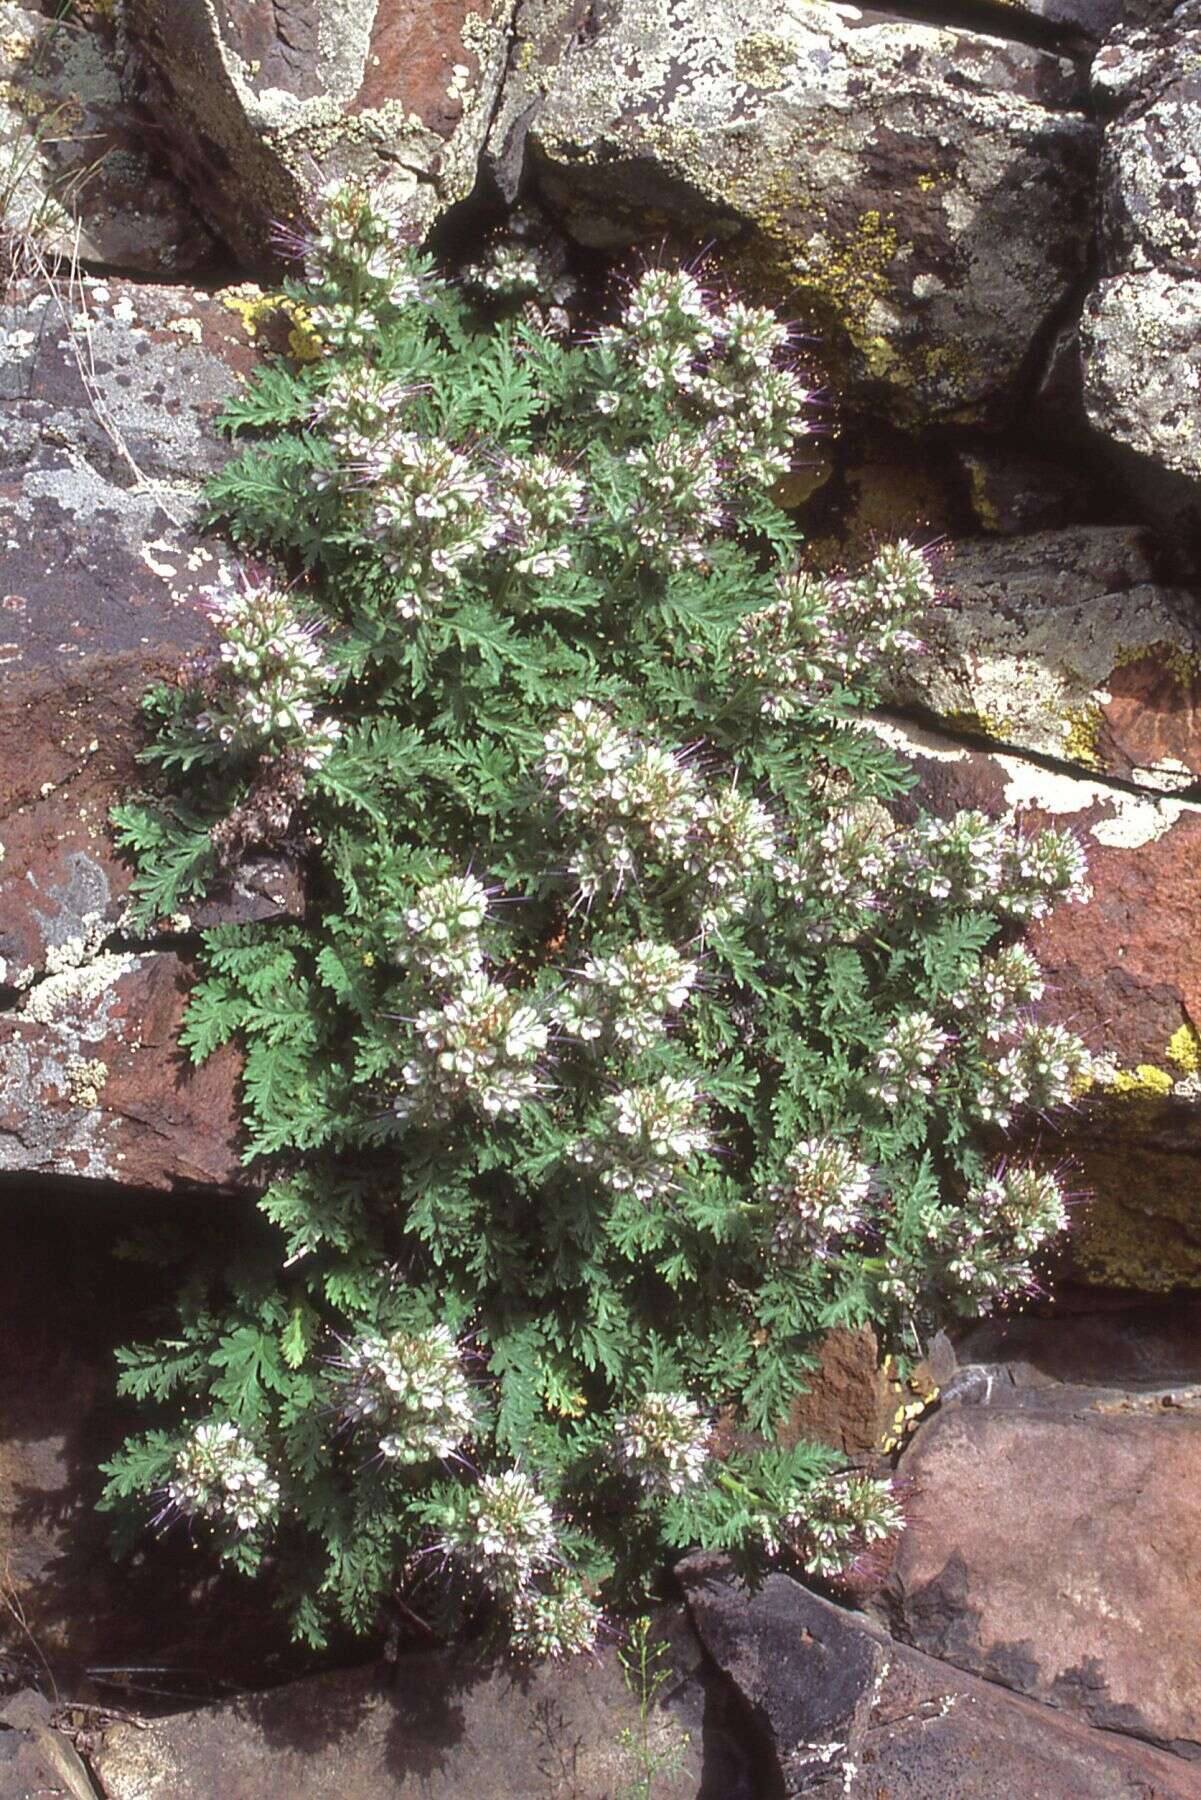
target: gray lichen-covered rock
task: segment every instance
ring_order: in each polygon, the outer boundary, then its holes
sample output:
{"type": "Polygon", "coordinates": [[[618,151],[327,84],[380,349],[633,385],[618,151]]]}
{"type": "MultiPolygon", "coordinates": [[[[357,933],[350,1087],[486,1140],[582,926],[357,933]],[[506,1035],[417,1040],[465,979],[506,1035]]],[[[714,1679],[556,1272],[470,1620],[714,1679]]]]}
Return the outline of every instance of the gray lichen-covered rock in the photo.
{"type": "MultiPolygon", "coordinates": [[[[619,0],[592,11],[548,73],[532,43],[527,146],[538,185],[555,213],[582,243],[598,246],[716,243],[742,273],[810,318],[843,361],[845,379],[900,421],[981,417],[1012,394],[1033,341],[1079,275],[1087,243],[1096,129],[1078,110],[1079,78],[1073,62],[1026,45],[814,0],[768,7],[759,0],[619,0]]],[[[549,7],[551,29],[563,38],[564,8],[549,7]]],[[[511,155],[512,121],[506,117],[500,156],[511,155]]]]}
{"type": "Polygon", "coordinates": [[[1190,787],[1201,773],[1201,635],[1191,594],[1154,584],[1142,532],[1130,527],[1085,526],[1003,539],[965,539],[955,545],[941,569],[948,603],[933,614],[925,631],[926,653],[907,662],[895,685],[893,697],[1010,747],[1121,776],[1152,790],[1172,791],[1190,787]]]}
{"type": "Polygon", "coordinates": [[[1088,298],[1081,325],[1085,405],[1091,421],[1105,436],[1171,472],[1201,480],[1201,279],[1158,269],[1123,273],[1102,281],[1088,298]]]}
{"type": "Polygon", "coordinates": [[[0,11],[0,231],[19,263],[27,245],[34,255],[76,254],[84,260],[160,275],[189,271],[212,254],[213,240],[181,188],[166,171],[152,162],[145,137],[122,95],[117,56],[98,33],[5,0],[0,11]]]}
{"type": "MultiPolygon", "coordinates": [[[[1097,53],[1092,70],[1095,97],[1113,115],[1105,133],[1101,164],[1101,229],[1102,279],[1086,304],[1080,333],[1085,405],[1091,423],[1106,437],[1154,467],[1191,482],[1201,480],[1201,224],[1196,201],[1201,170],[1201,5],[1187,0],[1166,21],[1148,29],[1122,29],[1097,53]]],[[[1174,492],[1167,504],[1179,511],[1182,496],[1174,492]]]]}
{"type": "Polygon", "coordinates": [[[199,207],[247,267],[260,270],[274,265],[269,240],[272,223],[296,224],[309,213],[314,192],[327,178],[351,176],[382,183],[418,238],[474,185],[478,159],[499,88],[516,0],[276,0],[270,5],[240,0],[129,0],[125,13],[136,56],[130,66],[129,89],[154,116],[199,207]]]}

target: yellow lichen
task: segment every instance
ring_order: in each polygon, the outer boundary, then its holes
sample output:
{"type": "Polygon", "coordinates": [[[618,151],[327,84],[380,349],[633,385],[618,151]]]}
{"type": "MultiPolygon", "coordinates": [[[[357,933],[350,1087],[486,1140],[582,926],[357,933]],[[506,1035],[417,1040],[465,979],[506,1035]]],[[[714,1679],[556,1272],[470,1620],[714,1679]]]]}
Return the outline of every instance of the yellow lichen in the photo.
{"type": "Polygon", "coordinates": [[[1085,767],[1098,768],[1103,765],[1099,750],[1101,735],[1105,725],[1105,717],[1101,706],[1094,701],[1081,708],[1064,714],[1063,719],[1063,744],[1065,755],[1071,760],[1085,767]]]}
{"type": "Polygon", "coordinates": [[[1201,1071],[1201,1036],[1190,1022],[1185,1022],[1172,1034],[1167,1047],[1167,1055],[1185,1074],[1193,1074],[1201,1071]]]}
{"type": "Polygon", "coordinates": [[[1118,1069],[1108,1087],[1110,1092],[1129,1097],[1163,1097],[1171,1094],[1174,1086],[1174,1079],[1170,1073],[1155,1066],[1146,1063],[1137,1065],[1134,1071],[1118,1069]]]}
{"type": "Polygon", "coordinates": [[[323,345],[312,325],[311,315],[305,306],[278,292],[266,292],[255,283],[244,283],[222,290],[220,297],[223,305],[238,316],[248,336],[254,341],[280,317],[291,320],[288,338],[289,350],[296,360],[304,362],[317,360],[323,355],[323,345]]]}

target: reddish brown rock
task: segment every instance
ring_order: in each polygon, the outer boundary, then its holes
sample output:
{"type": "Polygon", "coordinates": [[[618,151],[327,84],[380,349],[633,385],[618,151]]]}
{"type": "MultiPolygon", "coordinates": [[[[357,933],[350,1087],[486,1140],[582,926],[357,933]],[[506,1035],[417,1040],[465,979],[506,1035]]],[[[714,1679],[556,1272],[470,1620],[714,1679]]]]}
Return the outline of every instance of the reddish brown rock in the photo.
{"type": "Polygon", "coordinates": [[[695,1628],[708,1653],[734,1684],[760,1743],[765,1766],[773,1767],[761,1791],[856,1800],[1010,1800],[1021,1794],[1044,1800],[1199,1800],[1201,1769],[1174,1756],[1083,1724],[894,1642],[861,1616],[836,1608],[782,1574],[770,1575],[752,1594],[732,1578],[719,1557],[692,1556],[678,1567],[695,1628]]]}
{"type": "Polygon", "coordinates": [[[227,1046],[194,1070],[177,1044],[191,972],[173,953],[139,955],[99,950],[57,973],[46,975],[27,991],[18,1010],[0,1017],[0,1169],[28,1174],[80,1177],[142,1189],[173,1190],[183,1185],[232,1189],[243,1177],[239,1155],[238,1056],[227,1046]]]}
{"type": "Polygon", "coordinates": [[[1193,1623],[1201,1597],[1196,1547],[1201,1530],[1201,1390],[1174,1388],[1167,1404],[1160,1393],[1082,1388],[1014,1390],[1004,1404],[950,1406],[922,1427],[899,1467],[909,1486],[908,1521],[886,1589],[896,1627],[916,1647],[1099,1725],[1201,1757],[1201,1662],[1193,1623]]]}
{"type": "Polygon", "coordinates": [[[875,1332],[868,1325],[854,1331],[840,1327],[827,1333],[820,1343],[817,1367],[803,1373],[806,1389],[794,1398],[780,1440],[787,1448],[802,1439],[823,1443],[854,1457],[877,1451],[891,1424],[896,1408],[895,1390],[881,1364],[875,1332]]]}
{"type": "Polygon", "coordinates": [[[197,0],[133,0],[125,11],[136,58],[129,71],[129,89],[153,116],[196,203],[247,268],[278,268],[269,242],[274,223],[296,224],[311,214],[315,191],[329,178],[350,176],[384,185],[417,239],[451,206],[470,192],[505,65],[515,0],[435,0],[290,0],[267,6],[256,0],[224,0],[219,7],[197,0]]]}

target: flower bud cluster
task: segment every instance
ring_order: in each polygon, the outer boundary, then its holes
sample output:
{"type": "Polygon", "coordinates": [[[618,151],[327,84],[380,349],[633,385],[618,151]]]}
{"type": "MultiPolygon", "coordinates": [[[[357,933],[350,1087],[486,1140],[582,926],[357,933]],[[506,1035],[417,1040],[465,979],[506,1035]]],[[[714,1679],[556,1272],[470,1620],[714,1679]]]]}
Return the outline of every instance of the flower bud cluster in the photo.
{"type": "Polygon", "coordinates": [[[251,1442],[229,1420],[201,1423],[176,1456],[174,1473],[166,1487],[167,1503],[185,1517],[206,1519],[250,1534],[270,1524],[277,1517],[281,1490],[251,1442]]]}
{"type": "Polygon", "coordinates": [[[458,983],[478,974],[485,960],[479,937],[488,912],[488,895],[482,884],[471,874],[462,876],[448,876],[424,885],[402,916],[403,936],[395,948],[396,960],[435,984],[458,983]]]}
{"type": "Polygon", "coordinates": [[[510,1609],[511,1646],[518,1655],[538,1660],[563,1660],[592,1650],[603,1622],[601,1611],[579,1582],[564,1577],[547,1590],[531,1587],[521,1588],[513,1598],[510,1609]]]}
{"type": "Polygon", "coordinates": [[[451,1514],[439,1547],[486,1583],[493,1591],[516,1596],[559,1560],[559,1543],[551,1506],[524,1471],[510,1469],[483,1476],[451,1514]]]}
{"type": "Polygon", "coordinates": [[[511,1115],[536,1096],[539,1088],[538,1059],[547,1046],[548,1028],[537,1008],[491,979],[482,969],[467,975],[452,995],[439,1006],[423,1009],[415,1020],[419,1050],[403,1068],[400,1075],[407,1091],[394,1100],[394,1110],[403,1120],[422,1115],[445,1119],[467,1102],[488,1120],[511,1115]]]}
{"type": "Polygon", "coordinates": [[[1029,1259],[1067,1228],[1067,1207],[1062,1187],[1055,1174],[1031,1166],[1008,1166],[968,1192],[960,1208],[930,1208],[926,1223],[928,1242],[943,1254],[945,1277],[958,1305],[965,1312],[987,1313],[1007,1300],[1036,1291],[1037,1284],[1029,1259]]]}
{"type": "Polygon", "coordinates": [[[680,753],[642,742],[620,731],[608,713],[590,701],[582,700],[558,718],[544,740],[543,770],[563,809],[579,827],[584,842],[568,864],[586,898],[603,891],[616,892],[631,877],[643,874],[642,863],[651,857],[694,879],[700,902],[700,923],[707,928],[745,907],[747,885],[774,863],[777,847],[775,823],[767,809],[732,783],[711,790],[680,753]]]}
{"type": "Polygon", "coordinates": [[[681,1171],[694,1157],[710,1151],[714,1147],[699,1086],[694,1080],[664,1076],[653,1082],[624,1088],[605,1099],[597,1125],[574,1145],[572,1153],[577,1162],[596,1171],[599,1180],[613,1193],[647,1202],[677,1188],[681,1171]]]}
{"type": "Polygon", "coordinates": [[[541,579],[571,565],[570,529],[583,515],[586,489],[582,477],[543,453],[533,452],[522,455],[509,455],[499,459],[493,477],[494,502],[503,526],[503,547],[516,573],[541,579]]]}
{"type": "Polygon", "coordinates": [[[366,349],[376,341],[381,315],[413,305],[423,294],[425,268],[405,241],[404,220],[378,187],[369,191],[352,183],[334,181],[321,190],[318,227],[303,243],[306,279],[316,292],[316,303],[309,309],[312,328],[330,352],[366,349]]]}
{"type": "Polygon", "coordinates": [[[627,453],[626,464],[637,476],[638,499],[629,513],[635,537],[649,560],[674,571],[706,561],[712,540],[726,526],[725,486],[712,437],[669,433],[650,450],[639,448],[627,453]]]}
{"type": "Polygon", "coordinates": [[[710,1454],[711,1427],[694,1400],[683,1393],[648,1391],[638,1408],[619,1421],[617,1428],[617,1457],[623,1468],[636,1479],[647,1494],[661,1497],[678,1495],[703,1481],[710,1454]]]}
{"type": "Polygon", "coordinates": [[[521,315],[536,328],[549,336],[562,337],[571,329],[570,305],[576,295],[578,284],[568,270],[565,242],[554,233],[547,219],[531,206],[520,206],[508,215],[502,236],[491,245],[480,259],[463,270],[464,283],[487,300],[504,303],[524,302],[521,315]]]}
{"type": "Polygon", "coordinates": [[[363,530],[378,546],[384,561],[404,583],[395,605],[402,618],[414,620],[428,617],[453,589],[461,584],[465,567],[482,559],[501,542],[506,525],[493,503],[484,467],[436,435],[397,429],[379,442],[370,453],[364,478],[368,485],[368,505],[363,530]]]}
{"type": "Polygon", "coordinates": [[[784,1165],[784,1180],[769,1187],[767,1198],[778,1217],[773,1236],[775,1248],[782,1257],[795,1263],[810,1257],[825,1261],[848,1239],[863,1231],[868,1224],[870,1203],[875,1185],[872,1170],[834,1137],[822,1136],[802,1141],[789,1154],[784,1165]]]}
{"type": "MultiPolygon", "coordinates": [[[[812,431],[813,397],[787,362],[791,344],[790,331],[769,311],[734,303],[723,305],[686,272],[652,268],[634,284],[619,322],[601,331],[597,340],[614,374],[599,403],[603,413],[619,413],[653,395],[692,423],[709,462],[728,493],[743,485],[766,488],[790,470],[797,441],[812,431]]],[[[705,504],[712,505],[712,489],[700,491],[705,504]]]]}
{"type": "Polygon", "coordinates": [[[977,1027],[986,1042],[994,1042],[1018,1030],[1024,1021],[1028,1008],[1044,995],[1045,985],[1039,963],[1024,945],[1015,944],[981,958],[972,971],[970,981],[950,997],[950,1005],[961,1014],[971,1014],[978,1023],[977,1027]]]}
{"type": "Polygon", "coordinates": [[[1062,900],[1084,901],[1089,897],[1084,849],[1071,831],[1050,829],[1028,836],[1022,833],[1013,815],[992,820],[979,811],[963,811],[948,819],[924,817],[899,841],[893,874],[897,895],[907,895],[959,907],[980,907],[1021,923],[1042,919],[1062,900]]]}
{"type": "Polygon", "coordinates": [[[341,735],[335,720],[316,721],[316,711],[337,679],[337,672],[324,653],[321,642],[323,622],[280,588],[246,582],[240,590],[211,590],[207,604],[220,636],[215,669],[205,668],[200,684],[206,704],[195,720],[196,728],[235,753],[300,748],[307,767],[319,767],[341,735]]]}
{"type": "Polygon", "coordinates": [[[625,951],[588,959],[583,970],[583,985],[577,986],[559,1003],[559,1021],[568,1033],[585,1041],[595,1040],[608,1030],[617,1041],[636,1051],[646,1050],[663,1035],[669,1013],[681,1011],[699,974],[699,965],[682,957],[671,945],[638,939],[625,951]]]}
{"type": "Polygon", "coordinates": [[[903,1092],[929,1094],[933,1087],[932,1070],[951,1040],[948,1032],[939,1027],[930,1012],[919,1009],[897,1015],[888,1029],[874,1059],[876,1073],[869,1090],[887,1105],[895,1105],[903,1092]]]}
{"type": "Polygon", "coordinates": [[[902,1530],[905,1522],[903,1509],[892,1481],[850,1471],[820,1477],[805,1493],[803,1508],[786,1520],[782,1537],[801,1556],[806,1573],[828,1579],[844,1573],[865,1550],[902,1530]]]}
{"type": "Polygon", "coordinates": [[[454,1337],[444,1326],[424,1332],[365,1333],[348,1345],[339,1367],[344,1384],[339,1405],[342,1416],[351,1424],[366,1424],[379,1433],[379,1450],[386,1460],[411,1466],[451,1456],[472,1434],[476,1424],[468,1384],[454,1337]]]}
{"type": "Polygon", "coordinates": [[[1092,1061],[1082,1041],[1060,1025],[1025,1022],[1017,1027],[1017,1041],[994,1062],[983,1063],[978,1074],[973,1099],[978,1118],[1006,1129],[1020,1109],[1047,1112],[1070,1101],[1078,1084],[1090,1071],[1092,1061]]]}
{"type": "Polygon", "coordinates": [[[360,365],[345,366],[340,364],[332,367],[329,379],[311,408],[311,422],[322,429],[345,470],[367,464],[377,453],[380,440],[394,428],[408,401],[413,398],[414,388],[402,381],[389,379],[372,368],[360,365]]]}
{"type": "Polygon", "coordinates": [[[743,678],[757,685],[761,710],[782,722],[825,701],[836,690],[868,678],[873,689],[890,663],[921,648],[911,626],[934,602],[935,590],[927,559],[916,547],[903,540],[878,552],[866,569],[853,578],[822,577],[802,571],[784,574],[777,581],[778,599],[742,620],[734,639],[732,661],[743,678]]]}
{"type": "Polygon", "coordinates": [[[879,909],[882,905],[882,890],[891,868],[893,824],[879,803],[865,802],[833,813],[815,836],[799,847],[790,874],[792,887],[801,901],[819,901],[818,916],[811,927],[811,935],[818,940],[835,933],[841,919],[879,909]]]}

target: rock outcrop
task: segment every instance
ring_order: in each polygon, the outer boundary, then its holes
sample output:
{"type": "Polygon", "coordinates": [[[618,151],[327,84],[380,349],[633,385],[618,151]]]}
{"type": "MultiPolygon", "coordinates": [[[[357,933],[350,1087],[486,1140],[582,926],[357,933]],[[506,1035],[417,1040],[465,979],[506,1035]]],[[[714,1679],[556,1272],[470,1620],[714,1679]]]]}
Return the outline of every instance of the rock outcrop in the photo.
{"type": "Polygon", "coordinates": [[[504,69],[515,0],[279,0],[268,6],[245,0],[214,6],[207,0],[129,0],[125,20],[136,54],[127,71],[127,89],[167,133],[174,160],[210,222],[248,270],[279,269],[269,238],[275,224],[295,227],[310,216],[315,192],[325,180],[353,175],[382,184],[419,239],[453,203],[469,194],[504,69]]]}
{"type": "MultiPolygon", "coordinates": [[[[904,422],[992,417],[1011,400],[1039,334],[1067,298],[1085,263],[1096,131],[1078,107],[1085,93],[1074,62],[1027,45],[820,1],[767,12],[754,1],[625,0],[591,12],[573,36],[565,32],[562,7],[540,11],[551,46],[528,37],[525,105],[510,96],[539,195],[579,242],[611,252],[634,244],[651,251],[667,236],[692,250],[711,240],[740,273],[803,312],[826,338],[857,400],[904,422]]],[[[502,169],[513,167],[514,122],[505,113],[496,154],[502,169]]]]}

